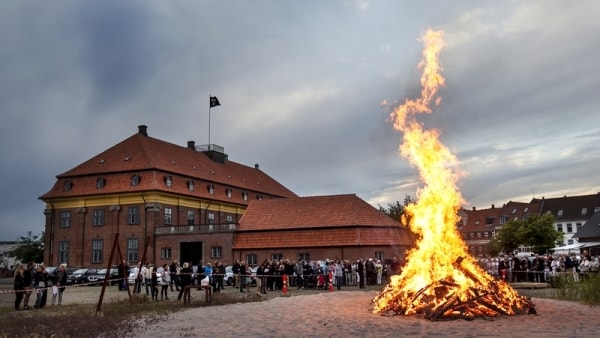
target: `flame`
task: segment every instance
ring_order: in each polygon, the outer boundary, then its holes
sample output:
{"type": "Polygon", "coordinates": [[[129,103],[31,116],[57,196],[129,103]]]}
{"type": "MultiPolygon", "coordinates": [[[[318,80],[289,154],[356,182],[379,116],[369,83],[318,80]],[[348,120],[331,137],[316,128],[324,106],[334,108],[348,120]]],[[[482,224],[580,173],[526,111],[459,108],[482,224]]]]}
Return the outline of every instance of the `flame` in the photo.
{"type": "Polygon", "coordinates": [[[410,229],[419,236],[414,248],[408,252],[405,265],[400,275],[392,276],[390,283],[373,300],[373,313],[392,311],[408,315],[436,308],[451,301],[458,305],[446,311],[451,312],[462,304],[469,304],[469,310],[462,312],[471,315],[494,315],[498,312],[512,314],[526,307],[525,299],[517,294],[507,283],[497,281],[479,267],[475,259],[470,256],[456,226],[459,221],[457,211],[464,202],[457,187],[457,180],[464,175],[458,168],[458,161],[451,151],[440,142],[438,130],[425,130],[422,123],[417,121],[416,114],[432,112],[432,105],[439,106],[441,99],[437,92],[444,83],[438,56],[443,45],[443,32],[428,29],[422,39],[424,43],[423,59],[418,65],[423,72],[421,78],[421,96],[413,100],[408,99],[391,114],[394,128],[403,133],[403,141],[399,149],[402,157],[407,159],[418,170],[424,186],[417,191],[417,203],[406,206],[410,229]],[[480,301],[492,306],[476,305],[480,301]]]}

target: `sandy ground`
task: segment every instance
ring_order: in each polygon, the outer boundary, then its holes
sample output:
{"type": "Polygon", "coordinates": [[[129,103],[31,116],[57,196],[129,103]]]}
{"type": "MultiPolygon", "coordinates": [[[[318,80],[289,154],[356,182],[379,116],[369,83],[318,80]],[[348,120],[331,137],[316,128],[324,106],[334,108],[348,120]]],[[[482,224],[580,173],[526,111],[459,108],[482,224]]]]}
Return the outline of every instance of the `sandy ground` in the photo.
{"type": "MultiPolygon", "coordinates": [[[[147,319],[139,321],[142,328],[130,333],[129,337],[165,336],[174,337],[399,337],[518,337],[522,336],[539,337],[598,337],[600,308],[575,303],[533,297],[538,315],[499,316],[491,320],[479,318],[472,321],[459,320],[431,322],[419,316],[402,316],[386,317],[369,312],[370,301],[378,292],[374,290],[360,291],[352,286],[339,291],[303,291],[289,290],[293,297],[282,297],[280,292],[269,293],[264,301],[216,306],[203,306],[203,292],[192,291],[192,308],[174,313],[148,324],[147,319]]],[[[97,304],[101,287],[77,287],[68,289],[64,294],[63,304],[86,303],[97,304]]],[[[126,292],[120,292],[114,287],[108,287],[104,297],[104,303],[128,297],[126,292]]],[[[13,299],[12,295],[2,294],[0,298],[0,307],[10,306],[13,299]]],[[[225,292],[241,297],[257,297],[253,294],[240,294],[238,290],[228,287],[225,292]]],[[[170,294],[171,302],[176,302],[176,294],[170,294]]],[[[521,294],[527,294],[528,290],[523,290],[521,294]]]]}
{"type": "Polygon", "coordinates": [[[539,315],[500,316],[491,320],[478,318],[472,321],[460,320],[430,322],[419,316],[401,316],[387,317],[374,314],[368,311],[371,299],[376,295],[375,291],[336,291],[329,293],[309,294],[297,297],[277,297],[261,302],[192,308],[192,309],[170,315],[163,321],[146,325],[144,329],[129,335],[133,337],[146,337],[167,329],[171,337],[392,337],[517,337],[521,336],[546,337],[598,337],[599,324],[597,319],[600,314],[600,307],[592,307],[571,302],[566,302],[547,299],[533,299],[539,315]]]}

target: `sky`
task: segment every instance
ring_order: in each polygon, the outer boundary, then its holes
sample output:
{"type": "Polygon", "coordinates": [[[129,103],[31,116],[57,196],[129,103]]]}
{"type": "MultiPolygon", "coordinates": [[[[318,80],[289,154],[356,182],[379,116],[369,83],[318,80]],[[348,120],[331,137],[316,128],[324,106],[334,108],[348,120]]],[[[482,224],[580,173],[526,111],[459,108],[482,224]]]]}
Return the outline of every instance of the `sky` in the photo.
{"type": "Polygon", "coordinates": [[[513,201],[528,202],[533,198],[597,194],[600,180],[600,61],[600,2],[593,0],[568,1],[476,1],[317,0],[93,1],[8,0],[0,2],[0,200],[0,241],[12,241],[28,233],[41,234],[44,226],[44,203],[38,199],[54,185],[57,176],[138,132],[137,125],[147,125],[150,136],[185,147],[190,139],[201,145],[209,142],[209,95],[217,96],[221,105],[210,110],[210,142],[224,147],[230,160],[259,168],[300,196],[354,194],[377,207],[416,196],[421,183],[418,173],[397,151],[403,136],[393,128],[388,115],[394,107],[420,94],[421,38],[428,28],[444,31],[444,46],[439,56],[446,82],[439,92],[442,104],[422,120],[426,128],[439,130],[441,142],[455,154],[465,175],[457,182],[467,208],[487,208],[513,201]]]}

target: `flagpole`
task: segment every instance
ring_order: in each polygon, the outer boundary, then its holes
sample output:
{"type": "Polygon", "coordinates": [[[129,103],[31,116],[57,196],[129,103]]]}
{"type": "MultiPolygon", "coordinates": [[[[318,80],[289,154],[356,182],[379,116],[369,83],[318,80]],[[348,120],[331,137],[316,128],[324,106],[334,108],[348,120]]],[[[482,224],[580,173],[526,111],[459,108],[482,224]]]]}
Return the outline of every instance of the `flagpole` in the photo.
{"type": "Polygon", "coordinates": [[[209,115],[208,132],[208,146],[210,151],[210,140],[211,132],[210,128],[211,124],[211,108],[213,107],[209,107],[209,115]]]}

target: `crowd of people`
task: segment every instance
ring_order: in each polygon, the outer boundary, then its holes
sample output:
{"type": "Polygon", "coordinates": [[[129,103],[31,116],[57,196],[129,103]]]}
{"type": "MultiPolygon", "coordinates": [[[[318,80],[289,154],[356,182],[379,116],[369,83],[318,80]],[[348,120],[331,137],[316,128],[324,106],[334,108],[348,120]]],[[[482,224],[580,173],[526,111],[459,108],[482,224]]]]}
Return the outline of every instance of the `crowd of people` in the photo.
{"type": "Polygon", "coordinates": [[[524,256],[520,257],[512,253],[494,258],[484,258],[479,261],[482,268],[495,278],[506,280],[508,282],[529,282],[546,283],[551,282],[551,278],[566,274],[572,277],[574,282],[579,282],[581,278],[585,278],[591,274],[597,274],[600,269],[600,257],[583,254],[571,255],[553,255],[549,254],[545,255],[524,256]]]}
{"type": "MultiPolygon", "coordinates": [[[[370,285],[380,285],[388,282],[391,275],[400,273],[401,263],[395,256],[392,261],[386,264],[374,258],[352,260],[328,259],[321,261],[313,261],[282,259],[266,259],[254,269],[244,261],[236,260],[232,266],[233,277],[232,286],[242,292],[254,292],[259,296],[275,291],[282,291],[284,286],[299,289],[323,289],[356,286],[360,288],[370,285]]],[[[170,264],[164,264],[158,268],[152,263],[138,264],[133,285],[133,293],[141,294],[143,287],[147,296],[156,301],[169,300],[169,292],[178,293],[177,299],[181,301],[186,285],[205,283],[212,286],[213,293],[219,293],[223,288],[225,283],[226,263],[219,261],[203,265],[193,266],[188,262],[181,264],[177,259],[170,264]]],[[[67,280],[66,264],[61,264],[55,273],[49,274],[44,265],[31,262],[27,266],[17,264],[14,275],[15,310],[29,309],[31,295],[35,292],[34,308],[39,309],[46,307],[48,292],[51,292],[51,305],[61,305],[67,280]]],[[[117,268],[119,290],[127,292],[131,267],[123,259],[117,268]]]]}
{"type": "Polygon", "coordinates": [[[26,266],[20,263],[16,265],[14,276],[14,280],[15,300],[14,307],[16,311],[25,310],[29,309],[30,297],[35,291],[35,300],[33,305],[35,309],[41,309],[46,306],[49,291],[52,293],[51,298],[51,305],[61,305],[64,291],[67,283],[67,277],[66,264],[62,264],[58,267],[58,271],[51,275],[47,272],[44,264],[37,264],[30,262],[26,266]]]}

